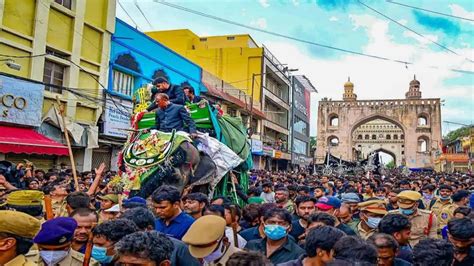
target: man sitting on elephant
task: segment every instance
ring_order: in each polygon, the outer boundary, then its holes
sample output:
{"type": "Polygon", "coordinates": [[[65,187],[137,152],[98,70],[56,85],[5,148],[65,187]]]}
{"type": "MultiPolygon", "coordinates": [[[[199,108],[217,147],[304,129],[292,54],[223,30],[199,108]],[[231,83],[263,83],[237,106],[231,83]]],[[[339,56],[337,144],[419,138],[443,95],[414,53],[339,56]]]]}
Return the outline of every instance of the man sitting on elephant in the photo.
{"type": "Polygon", "coordinates": [[[163,132],[170,132],[174,129],[177,131],[185,131],[189,133],[194,136],[196,132],[196,128],[194,120],[192,120],[189,114],[183,105],[175,104],[169,101],[168,95],[164,93],[158,93],[155,99],[156,103],[159,107],[156,112],[155,125],[152,129],[156,129],[163,132]]]}

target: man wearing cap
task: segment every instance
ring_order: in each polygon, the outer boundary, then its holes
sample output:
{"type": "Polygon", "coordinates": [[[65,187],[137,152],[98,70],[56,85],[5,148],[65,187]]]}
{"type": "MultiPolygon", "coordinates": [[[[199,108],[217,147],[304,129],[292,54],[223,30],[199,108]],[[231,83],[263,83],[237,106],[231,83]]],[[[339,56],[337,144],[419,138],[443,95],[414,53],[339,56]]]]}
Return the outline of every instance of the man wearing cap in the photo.
{"type": "Polygon", "coordinates": [[[118,204],[118,195],[116,194],[105,194],[107,195],[99,196],[98,197],[98,198],[100,202],[99,221],[100,222],[107,220],[108,220],[108,216],[105,212],[105,210],[107,210],[118,204]]]}
{"type": "Polygon", "coordinates": [[[439,185],[439,197],[431,207],[431,211],[435,214],[438,222],[438,228],[437,228],[439,235],[443,227],[447,225],[448,221],[454,216],[454,210],[458,207],[453,202],[451,198],[452,192],[452,187],[447,185],[439,185]]]}
{"type": "Polygon", "coordinates": [[[175,85],[170,84],[168,77],[162,76],[157,78],[153,81],[153,85],[155,86],[152,90],[152,94],[151,98],[152,102],[147,109],[148,113],[158,107],[157,102],[155,102],[156,96],[160,93],[165,93],[168,97],[170,102],[176,104],[180,105],[184,105],[186,97],[183,90],[181,86],[175,85]]]}
{"type": "Polygon", "coordinates": [[[226,223],[224,218],[214,215],[206,215],[196,220],[191,226],[187,232],[183,237],[182,241],[189,245],[189,250],[191,255],[196,258],[204,260],[204,265],[225,265],[230,256],[235,253],[241,251],[241,250],[233,246],[225,235],[226,223]]]}
{"type": "Polygon", "coordinates": [[[341,222],[338,217],[340,211],[341,203],[341,202],[337,197],[329,196],[328,197],[324,196],[319,199],[316,204],[316,208],[321,212],[324,212],[334,217],[336,222],[335,223],[335,227],[348,235],[356,235],[356,234],[348,225],[341,223],[341,222]]]}
{"type": "Polygon", "coordinates": [[[25,265],[29,266],[36,265],[26,260],[25,253],[26,255],[33,244],[32,240],[40,228],[40,221],[37,219],[27,214],[21,212],[2,210],[0,213],[0,265],[10,266],[25,265]]]}
{"type": "Polygon", "coordinates": [[[379,200],[375,198],[373,198],[363,202],[359,203],[358,206],[360,210],[360,222],[357,227],[359,236],[366,241],[372,234],[374,234],[376,230],[379,223],[384,215],[387,214],[387,211],[383,200],[379,200]]]}
{"type": "Polygon", "coordinates": [[[10,209],[14,209],[14,210],[28,214],[36,218],[41,221],[43,220],[43,199],[44,195],[43,192],[35,190],[17,190],[11,192],[7,197],[6,202],[6,206],[10,209]]]}
{"type": "Polygon", "coordinates": [[[344,203],[350,206],[354,223],[358,224],[359,220],[359,214],[358,203],[362,202],[361,201],[361,199],[358,194],[357,194],[353,192],[348,192],[350,193],[344,193],[341,198],[341,203],[344,203]]]}
{"type": "Polygon", "coordinates": [[[407,216],[410,221],[412,226],[411,229],[409,244],[413,247],[421,240],[425,238],[436,238],[437,234],[437,220],[436,216],[431,211],[419,209],[418,207],[418,203],[422,196],[419,192],[408,190],[400,192],[397,196],[399,209],[397,210],[390,211],[390,213],[398,213],[407,216]]]}
{"type": "Polygon", "coordinates": [[[138,207],[142,207],[146,208],[147,207],[147,203],[145,199],[141,197],[137,196],[135,196],[128,199],[124,199],[122,203],[122,207],[123,211],[134,208],[138,207]]]}
{"type": "MultiPolygon", "coordinates": [[[[67,217],[60,217],[50,220],[49,220],[42,224],[41,229],[35,237],[34,236],[33,242],[38,245],[39,255],[27,259],[37,265],[41,266],[45,265],[74,266],[78,266],[83,265],[84,255],[71,249],[71,245],[76,227],[77,227],[77,223],[73,218],[67,217]]],[[[90,265],[99,265],[96,261],[91,258],[90,265]]]]}

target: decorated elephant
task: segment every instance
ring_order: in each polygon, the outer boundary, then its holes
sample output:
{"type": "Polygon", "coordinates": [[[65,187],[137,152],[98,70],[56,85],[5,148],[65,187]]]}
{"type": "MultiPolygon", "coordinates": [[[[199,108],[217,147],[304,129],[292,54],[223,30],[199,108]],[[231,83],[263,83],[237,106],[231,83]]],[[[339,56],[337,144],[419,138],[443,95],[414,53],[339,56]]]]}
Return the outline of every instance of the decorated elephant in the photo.
{"type": "Polygon", "coordinates": [[[151,195],[153,191],[161,185],[165,184],[173,186],[182,191],[185,186],[192,184],[195,189],[207,193],[208,189],[207,184],[209,184],[215,175],[216,170],[216,166],[209,156],[199,151],[193,144],[187,133],[183,132],[176,132],[166,133],[154,130],[141,130],[132,134],[122,152],[121,159],[121,171],[125,181],[125,190],[130,192],[131,195],[137,195],[146,198],[151,195]]]}

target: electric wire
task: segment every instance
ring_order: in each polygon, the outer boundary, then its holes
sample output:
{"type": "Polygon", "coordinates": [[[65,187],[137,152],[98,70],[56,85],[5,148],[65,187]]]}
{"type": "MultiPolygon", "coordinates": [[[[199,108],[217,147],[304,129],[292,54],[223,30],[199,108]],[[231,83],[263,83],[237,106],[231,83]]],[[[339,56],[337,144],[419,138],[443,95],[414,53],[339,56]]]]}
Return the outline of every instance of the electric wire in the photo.
{"type": "Polygon", "coordinates": [[[137,8],[148,24],[151,30],[152,28],[153,30],[153,27],[151,23],[145,15],[143,11],[139,6],[137,2],[137,0],[135,0],[135,2],[134,3],[137,8]]]}
{"type": "MultiPolygon", "coordinates": [[[[176,9],[211,19],[219,21],[225,23],[249,29],[271,35],[295,41],[320,47],[334,50],[342,52],[356,55],[384,61],[388,61],[398,63],[405,65],[414,65],[416,63],[405,60],[389,58],[389,57],[382,56],[364,53],[346,49],[323,44],[290,36],[250,26],[237,22],[226,19],[212,15],[199,11],[174,4],[167,2],[154,0],[154,2],[163,5],[176,9]]],[[[456,72],[467,74],[474,74],[474,71],[458,69],[446,68],[451,71],[456,72]]],[[[429,68],[439,69],[439,66],[426,66],[429,68]]]]}
{"type": "Polygon", "coordinates": [[[396,24],[424,39],[427,40],[441,48],[454,54],[462,57],[466,60],[472,63],[474,63],[474,61],[461,55],[449,48],[444,45],[440,44],[440,43],[430,39],[421,34],[414,30],[404,25],[392,18],[379,11],[363,2],[359,0],[357,0],[357,2],[376,13],[382,16],[396,24]]]}
{"type": "Polygon", "coordinates": [[[436,14],[439,15],[450,17],[458,19],[465,20],[469,21],[474,22],[474,19],[462,17],[454,15],[452,15],[436,11],[426,9],[409,5],[393,1],[389,0],[388,0],[385,2],[392,4],[394,4],[402,6],[409,8],[423,11],[436,14]]]}
{"type": "Polygon", "coordinates": [[[141,31],[142,31],[138,25],[134,20],[123,6],[120,1],[121,0],[117,0],[117,2],[122,9],[132,22],[135,24],[136,28],[140,30],[141,31]]]}

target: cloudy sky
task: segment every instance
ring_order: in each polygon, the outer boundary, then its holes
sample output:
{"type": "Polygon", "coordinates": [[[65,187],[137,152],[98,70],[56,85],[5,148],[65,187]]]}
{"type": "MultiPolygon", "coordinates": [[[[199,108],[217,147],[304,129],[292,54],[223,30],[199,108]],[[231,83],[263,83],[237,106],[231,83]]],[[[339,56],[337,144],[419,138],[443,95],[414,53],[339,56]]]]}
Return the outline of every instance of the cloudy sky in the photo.
{"type": "MultiPolygon", "coordinates": [[[[359,99],[388,99],[403,98],[414,75],[420,81],[423,97],[438,97],[444,100],[442,120],[472,125],[474,118],[474,6],[471,0],[392,0],[395,2],[463,18],[456,18],[423,11],[380,0],[292,0],[208,0],[166,1],[186,8],[264,30],[306,41],[301,42],[229,24],[164,5],[152,0],[120,0],[117,10],[118,17],[143,31],[164,30],[186,28],[201,36],[250,33],[258,44],[264,44],[281,62],[288,63],[290,67],[300,69],[297,73],[306,75],[320,92],[312,96],[311,135],[316,135],[317,101],[323,97],[342,99],[343,85],[349,75],[359,99]],[[321,47],[314,43],[390,59],[381,60],[321,47]],[[394,61],[410,62],[414,64],[403,64],[394,61]]],[[[459,126],[443,123],[443,134],[459,126]]]]}

